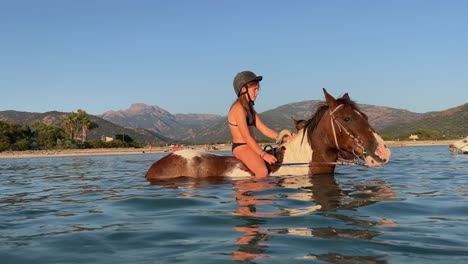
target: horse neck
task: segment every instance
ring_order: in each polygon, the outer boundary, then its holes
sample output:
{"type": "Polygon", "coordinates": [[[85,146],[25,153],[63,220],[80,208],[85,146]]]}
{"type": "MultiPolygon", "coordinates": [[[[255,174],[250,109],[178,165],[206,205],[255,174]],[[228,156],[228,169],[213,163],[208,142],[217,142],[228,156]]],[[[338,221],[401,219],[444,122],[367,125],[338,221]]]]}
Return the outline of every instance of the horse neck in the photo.
{"type": "Polygon", "coordinates": [[[314,153],[312,162],[335,162],[338,158],[338,153],[339,151],[336,147],[335,140],[332,129],[331,124],[331,118],[328,110],[323,116],[320,121],[318,125],[313,132],[310,138],[311,139],[309,143],[312,147],[314,153]]]}
{"type": "Polygon", "coordinates": [[[284,158],[287,159],[282,162],[295,162],[293,163],[300,162],[308,162],[312,161],[312,156],[313,150],[307,139],[307,131],[301,129],[298,133],[296,137],[287,142],[281,145],[285,147],[284,154],[284,158]]]}

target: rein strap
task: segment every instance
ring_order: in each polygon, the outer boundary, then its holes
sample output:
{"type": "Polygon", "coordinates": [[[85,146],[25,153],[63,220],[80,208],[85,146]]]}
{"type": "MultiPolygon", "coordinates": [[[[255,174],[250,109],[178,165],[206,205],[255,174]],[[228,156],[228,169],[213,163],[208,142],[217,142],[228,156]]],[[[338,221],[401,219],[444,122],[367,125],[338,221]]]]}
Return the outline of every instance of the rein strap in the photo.
{"type": "Polygon", "coordinates": [[[270,165],[273,166],[289,166],[306,167],[310,167],[322,165],[363,165],[357,162],[353,161],[342,160],[344,161],[328,162],[322,162],[296,163],[275,163],[270,165]]]}

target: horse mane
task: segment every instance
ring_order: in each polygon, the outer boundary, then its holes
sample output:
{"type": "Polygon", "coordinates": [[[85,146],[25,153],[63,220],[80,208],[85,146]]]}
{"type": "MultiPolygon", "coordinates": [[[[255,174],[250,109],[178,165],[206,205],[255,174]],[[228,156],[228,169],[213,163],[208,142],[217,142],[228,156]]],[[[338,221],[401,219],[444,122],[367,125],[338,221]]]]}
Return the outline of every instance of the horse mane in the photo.
{"type": "MultiPolygon", "coordinates": [[[[304,133],[307,131],[307,139],[310,145],[312,141],[312,136],[314,132],[318,126],[319,123],[326,111],[329,110],[329,107],[325,101],[321,101],[323,102],[319,102],[316,106],[316,110],[312,117],[305,122],[304,129],[304,133]]],[[[348,97],[344,98],[344,96],[337,99],[336,99],[339,104],[348,105],[352,107],[354,109],[358,111],[364,116],[366,116],[365,114],[361,112],[357,106],[357,104],[348,97]]],[[[304,138],[305,137],[303,133],[303,137],[302,142],[304,138]]]]}

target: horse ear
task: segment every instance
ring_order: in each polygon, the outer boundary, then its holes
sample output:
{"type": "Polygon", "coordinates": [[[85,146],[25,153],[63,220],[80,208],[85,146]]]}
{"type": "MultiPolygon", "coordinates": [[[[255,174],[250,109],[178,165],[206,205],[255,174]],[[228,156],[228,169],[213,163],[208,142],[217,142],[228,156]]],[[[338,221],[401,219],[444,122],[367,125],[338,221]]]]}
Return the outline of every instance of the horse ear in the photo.
{"type": "Polygon", "coordinates": [[[345,93],[342,98],[346,100],[351,100],[348,93],[345,93]]]}
{"type": "Polygon", "coordinates": [[[335,109],[339,104],[334,97],[329,94],[326,90],[327,89],[323,88],[324,93],[327,104],[331,109],[335,109]]]}

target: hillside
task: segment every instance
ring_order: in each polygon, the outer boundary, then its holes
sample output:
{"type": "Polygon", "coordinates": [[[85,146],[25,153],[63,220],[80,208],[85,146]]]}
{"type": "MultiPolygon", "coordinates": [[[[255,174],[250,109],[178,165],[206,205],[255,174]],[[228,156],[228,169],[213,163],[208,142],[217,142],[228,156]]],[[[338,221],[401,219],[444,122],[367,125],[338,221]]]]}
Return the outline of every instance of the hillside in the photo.
{"type": "MultiPolygon", "coordinates": [[[[139,142],[159,145],[173,142],[199,144],[212,143],[218,142],[222,143],[230,141],[230,135],[226,116],[203,114],[173,114],[157,106],[151,106],[143,104],[133,104],[129,109],[116,111],[106,111],[101,117],[91,116],[92,121],[98,123],[99,128],[90,131],[89,135],[90,139],[97,139],[104,135],[127,134],[139,142]]],[[[361,104],[360,109],[368,115],[370,124],[381,134],[389,138],[405,137],[418,129],[429,129],[438,131],[448,138],[456,138],[468,135],[468,104],[456,107],[441,112],[416,113],[400,109],[361,104]]],[[[317,104],[321,101],[309,100],[288,104],[260,113],[262,120],[270,127],[276,130],[286,129],[295,130],[291,117],[298,119],[309,119],[315,111],[317,104]]],[[[67,113],[53,111],[44,113],[33,113],[13,111],[2,111],[0,115],[0,120],[21,124],[31,124],[38,121],[59,126],[67,113]]],[[[261,135],[258,139],[264,139],[261,135]]]]}
{"type": "MultiPolygon", "coordinates": [[[[98,128],[90,130],[88,136],[89,140],[96,140],[101,138],[101,136],[113,136],[116,134],[127,134],[138,142],[155,144],[156,145],[165,144],[171,140],[154,132],[139,128],[125,128],[113,123],[96,116],[90,115],[90,120],[98,124],[98,128]]],[[[50,125],[61,126],[63,120],[69,113],[54,111],[42,113],[36,113],[15,111],[9,110],[11,111],[0,111],[0,120],[21,125],[31,125],[37,122],[42,122],[50,125]]]]}
{"type": "MultiPolygon", "coordinates": [[[[142,128],[162,134],[171,139],[189,143],[197,143],[230,142],[230,133],[227,124],[227,117],[214,115],[198,114],[173,114],[157,106],[153,106],[142,104],[133,104],[127,110],[111,111],[106,112],[101,116],[105,119],[123,126],[134,128],[142,128]]],[[[315,100],[309,100],[288,104],[260,113],[261,118],[267,125],[276,130],[287,129],[294,130],[293,123],[291,117],[298,119],[307,119],[311,117],[316,109],[316,105],[321,101],[315,100]]],[[[368,105],[358,105],[369,117],[370,122],[374,127],[378,131],[387,126],[403,122],[411,122],[423,118],[426,114],[415,113],[405,110],[368,105]]],[[[264,139],[262,135],[258,135],[260,139],[264,139]]]]}
{"type": "Polygon", "coordinates": [[[132,104],[127,110],[108,111],[101,115],[102,118],[109,121],[124,127],[133,128],[142,128],[161,135],[173,140],[190,140],[196,137],[196,130],[202,129],[207,125],[222,119],[221,116],[210,114],[173,114],[155,105],[153,106],[140,103],[132,104]]]}
{"type": "Polygon", "coordinates": [[[468,103],[463,105],[439,112],[432,112],[425,114],[424,118],[409,122],[407,121],[401,122],[387,127],[380,132],[391,137],[397,137],[401,135],[408,135],[419,129],[429,129],[438,131],[443,135],[449,138],[460,138],[468,135],[468,103]]]}
{"type": "MultiPolygon", "coordinates": [[[[271,110],[266,111],[259,114],[265,124],[275,130],[279,131],[285,129],[296,130],[291,117],[298,119],[308,119],[315,113],[316,107],[320,101],[314,100],[309,100],[283,105],[271,110]]],[[[368,105],[358,105],[362,111],[368,115],[371,125],[378,131],[382,130],[386,126],[403,122],[411,122],[423,118],[426,114],[415,113],[405,110],[368,105]]],[[[188,139],[197,142],[230,142],[230,133],[227,124],[227,119],[225,116],[223,119],[213,123],[202,129],[196,131],[196,138],[188,139]]],[[[258,139],[267,139],[258,133],[257,133],[258,139]]]]}
{"type": "MultiPolygon", "coordinates": [[[[375,128],[378,133],[391,136],[406,136],[421,128],[435,130],[440,132],[448,138],[457,138],[468,135],[468,104],[438,112],[422,113],[415,113],[407,110],[384,107],[362,104],[358,104],[359,108],[368,115],[370,124],[375,128]]],[[[307,119],[311,117],[315,111],[315,107],[319,101],[312,100],[288,104],[260,113],[262,120],[270,127],[276,130],[286,129],[295,130],[291,117],[298,119],[307,119]]],[[[205,128],[194,131],[197,137],[190,139],[196,142],[230,142],[230,135],[225,116],[223,119],[213,123],[205,128]]],[[[258,135],[261,140],[266,138],[258,135]]]]}

